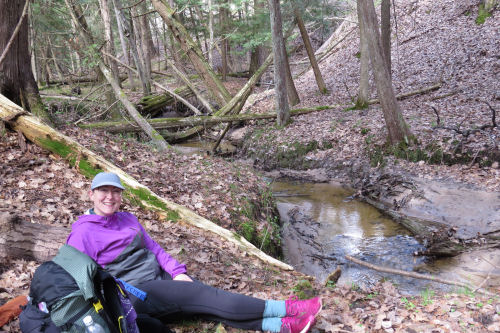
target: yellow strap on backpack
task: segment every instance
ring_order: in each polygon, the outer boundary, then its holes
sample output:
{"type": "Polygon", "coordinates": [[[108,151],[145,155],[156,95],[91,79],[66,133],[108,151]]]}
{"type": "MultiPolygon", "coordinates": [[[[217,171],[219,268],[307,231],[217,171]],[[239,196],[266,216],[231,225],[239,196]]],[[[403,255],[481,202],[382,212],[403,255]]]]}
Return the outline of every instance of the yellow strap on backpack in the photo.
{"type": "Polygon", "coordinates": [[[101,310],[102,312],[103,307],[99,299],[97,302],[93,303],[93,307],[94,306],[96,312],[99,313],[100,313],[101,310]]]}
{"type": "Polygon", "coordinates": [[[123,332],[122,327],[122,321],[124,321],[124,317],[123,316],[119,316],[118,319],[119,330],[120,332],[121,333],[123,332]]]}

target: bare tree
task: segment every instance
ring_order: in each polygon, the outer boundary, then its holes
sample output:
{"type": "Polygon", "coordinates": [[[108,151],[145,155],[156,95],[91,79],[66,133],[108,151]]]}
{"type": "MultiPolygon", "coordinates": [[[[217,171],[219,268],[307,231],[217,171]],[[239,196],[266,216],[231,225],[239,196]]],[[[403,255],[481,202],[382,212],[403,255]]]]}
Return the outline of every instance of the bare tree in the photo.
{"type": "Polygon", "coordinates": [[[360,56],[360,73],[359,90],[356,102],[356,108],[362,109],[367,107],[370,96],[370,89],[369,76],[370,62],[368,46],[368,42],[366,38],[363,27],[363,20],[361,19],[360,6],[357,6],[358,16],[358,22],[360,37],[360,44],[359,48],[360,56]]]}
{"type": "Polygon", "coordinates": [[[378,22],[373,2],[372,0],[357,0],[357,5],[359,6],[360,18],[363,22],[362,26],[368,42],[369,53],[375,79],[378,95],[382,108],[389,136],[389,140],[392,145],[402,141],[409,143],[411,133],[401,113],[400,108],[393,90],[391,76],[388,71],[384,57],[378,26],[378,22]]]}
{"type": "MultiPolygon", "coordinates": [[[[103,21],[104,27],[105,46],[104,47],[107,53],[112,55],[116,55],[114,44],[114,39],[112,30],[110,9],[108,0],[99,0],[101,15],[103,21]]],[[[119,75],[118,66],[116,62],[111,59],[107,59],[106,63],[107,62],[111,69],[112,74],[115,79],[119,82],[119,75]]]]}
{"type": "Polygon", "coordinates": [[[28,8],[29,4],[28,0],[0,0],[0,93],[40,118],[50,123],[50,120],[43,103],[40,97],[38,88],[32,72],[28,36],[28,8]]]}
{"type": "Polygon", "coordinates": [[[323,94],[328,93],[320,70],[315,56],[314,51],[311,45],[310,39],[300,13],[299,9],[295,6],[294,11],[295,18],[301,34],[302,39],[308,55],[315,77],[318,87],[319,91],[323,94]]]}
{"type": "Polygon", "coordinates": [[[381,17],[381,23],[380,27],[381,33],[381,42],[383,50],[384,57],[390,76],[391,74],[391,32],[390,17],[391,19],[390,10],[390,0],[381,0],[381,5],[380,9],[381,17]]]}
{"type": "Polygon", "coordinates": [[[278,126],[284,126],[290,121],[290,110],[287,98],[286,73],[286,54],[283,37],[281,16],[279,0],[269,0],[271,26],[273,43],[274,65],[274,70],[275,88],[277,107],[277,122],[278,126]]]}

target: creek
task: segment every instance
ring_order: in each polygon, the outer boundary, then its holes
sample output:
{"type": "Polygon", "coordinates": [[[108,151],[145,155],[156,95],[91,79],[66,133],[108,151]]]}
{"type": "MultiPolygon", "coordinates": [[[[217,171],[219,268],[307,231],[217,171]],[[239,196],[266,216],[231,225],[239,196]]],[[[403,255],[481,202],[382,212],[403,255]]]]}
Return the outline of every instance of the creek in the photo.
{"type": "Polygon", "coordinates": [[[345,255],[350,255],[372,264],[407,271],[416,271],[422,273],[439,273],[446,264],[446,260],[438,263],[425,256],[414,256],[415,252],[423,250],[423,246],[403,227],[370,205],[350,198],[353,192],[338,185],[326,183],[309,183],[282,181],[275,181],[271,184],[283,225],[282,237],[285,261],[301,272],[315,277],[320,281],[325,281],[328,275],[338,267],[343,271],[337,284],[369,287],[383,279],[388,279],[395,283],[402,294],[417,294],[427,289],[449,291],[448,287],[428,281],[387,274],[362,267],[345,259],[345,255]]]}
{"type": "MultiPolygon", "coordinates": [[[[452,291],[460,288],[424,280],[383,273],[359,266],[345,259],[345,255],[350,255],[374,265],[436,276],[453,281],[471,282],[477,285],[488,275],[487,268],[477,267],[478,257],[473,256],[435,259],[424,256],[416,256],[415,253],[425,248],[405,228],[369,204],[356,200],[351,200],[352,191],[337,184],[323,183],[310,183],[265,179],[270,182],[282,223],[282,241],[285,260],[297,270],[314,277],[319,281],[324,282],[330,273],[338,267],[343,271],[337,284],[347,284],[354,287],[369,287],[384,279],[388,279],[398,286],[398,290],[403,294],[412,295],[420,294],[428,290],[452,291]]],[[[199,142],[192,142],[175,146],[184,154],[204,153],[211,148],[199,142]]],[[[488,256],[488,253],[479,253],[479,257],[488,256]]]]}

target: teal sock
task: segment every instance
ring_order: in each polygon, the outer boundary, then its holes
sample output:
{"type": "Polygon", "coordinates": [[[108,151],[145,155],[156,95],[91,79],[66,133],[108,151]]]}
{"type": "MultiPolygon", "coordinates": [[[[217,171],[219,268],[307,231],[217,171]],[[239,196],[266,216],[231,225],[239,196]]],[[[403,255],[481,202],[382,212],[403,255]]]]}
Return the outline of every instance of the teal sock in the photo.
{"type": "Polygon", "coordinates": [[[282,322],[280,317],[269,318],[267,317],[268,318],[263,318],[262,323],[262,331],[279,332],[280,332],[281,328],[282,322]]]}
{"type": "Polygon", "coordinates": [[[270,300],[266,300],[265,303],[265,309],[263,313],[263,318],[281,317],[285,317],[286,315],[286,308],[285,301],[270,300]]]}

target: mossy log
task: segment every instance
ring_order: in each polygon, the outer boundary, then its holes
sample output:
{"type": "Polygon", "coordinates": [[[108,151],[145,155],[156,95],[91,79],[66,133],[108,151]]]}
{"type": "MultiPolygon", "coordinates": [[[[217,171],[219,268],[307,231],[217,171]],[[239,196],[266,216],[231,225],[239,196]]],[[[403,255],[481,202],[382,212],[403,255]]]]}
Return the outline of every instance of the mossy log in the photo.
{"type": "MultiPolygon", "coordinates": [[[[245,121],[264,119],[272,119],[276,118],[276,113],[265,113],[263,114],[245,114],[221,116],[197,116],[181,118],[163,118],[149,119],[148,121],[152,127],[158,130],[192,126],[212,126],[216,124],[223,123],[245,121]]],[[[139,132],[140,128],[126,121],[111,121],[109,122],[104,122],[85,124],[80,124],[80,128],[103,129],[112,133],[133,132],[139,132]]],[[[322,106],[307,108],[291,110],[290,115],[292,116],[296,116],[324,110],[328,110],[337,107],[341,107],[338,105],[331,105],[327,106],[322,106]]]]}
{"type": "Polygon", "coordinates": [[[133,203],[156,212],[159,221],[181,221],[186,223],[214,233],[226,240],[235,244],[243,251],[255,256],[267,264],[271,264],[286,270],[292,270],[292,267],[262,252],[244,238],[198,215],[190,209],[167,200],[157,195],[125,172],[107,160],[82,146],[75,141],[43,123],[37,118],[25,112],[18,106],[0,94],[0,118],[8,122],[13,129],[21,131],[29,140],[63,158],[73,167],[86,177],[91,178],[101,171],[113,172],[119,175],[126,189],[125,197],[133,203]]]}
{"type": "MultiPolygon", "coordinates": [[[[177,99],[173,96],[168,93],[163,93],[161,94],[157,94],[145,96],[138,101],[137,105],[143,115],[152,115],[150,116],[155,117],[160,114],[163,107],[173,105],[177,103],[177,99]]],[[[194,94],[190,88],[186,86],[184,86],[174,90],[175,93],[186,99],[194,96],[194,94]]]]}

